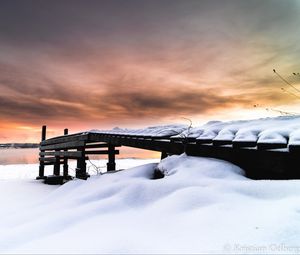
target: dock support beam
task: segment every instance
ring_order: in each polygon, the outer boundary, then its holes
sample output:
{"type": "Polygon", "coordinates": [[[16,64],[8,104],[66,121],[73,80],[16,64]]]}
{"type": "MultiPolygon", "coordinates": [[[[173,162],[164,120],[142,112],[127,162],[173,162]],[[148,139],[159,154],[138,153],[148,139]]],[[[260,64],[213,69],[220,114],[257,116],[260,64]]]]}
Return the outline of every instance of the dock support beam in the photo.
{"type": "Polygon", "coordinates": [[[116,170],[115,155],[115,146],[111,144],[108,144],[108,156],[107,171],[114,171],[116,170]]]}
{"type": "MultiPolygon", "coordinates": [[[[58,176],[60,175],[60,158],[59,156],[55,156],[55,160],[53,172],[53,175],[58,176]]],[[[61,150],[55,150],[55,152],[59,152],[61,150]]]]}
{"type": "MultiPolygon", "coordinates": [[[[69,175],[68,170],[69,170],[68,165],[68,158],[66,157],[64,157],[63,166],[63,178],[66,180],[71,180],[72,178],[73,177],[69,175]]],[[[68,128],[64,129],[64,135],[68,135],[68,129],[66,129],[68,128]]],[[[66,149],[63,151],[67,152],[68,150],[66,149]]]]}
{"type": "Polygon", "coordinates": [[[168,157],[168,156],[167,152],[163,151],[162,150],[161,156],[161,160],[167,157],[168,157]]]}
{"type": "Polygon", "coordinates": [[[82,156],[81,157],[77,159],[76,178],[77,178],[86,180],[89,176],[90,177],[88,173],[87,175],[86,168],[86,163],[85,161],[86,157],[85,152],[85,148],[83,147],[80,148],[76,150],[82,152],[82,156]]]}
{"type": "MultiPolygon", "coordinates": [[[[37,180],[42,179],[46,179],[46,176],[44,174],[45,164],[44,166],[44,161],[40,161],[39,170],[39,174],[36,178],[37,180]]],[[[46,125],[43,125],[42,128],[41,142],[45,140],[46,140],[46,125]]],[[[42,149],[41,152],[44,152],[42,149]]],[[[42,158],[45,156],[41,156],[42,158]]]]}

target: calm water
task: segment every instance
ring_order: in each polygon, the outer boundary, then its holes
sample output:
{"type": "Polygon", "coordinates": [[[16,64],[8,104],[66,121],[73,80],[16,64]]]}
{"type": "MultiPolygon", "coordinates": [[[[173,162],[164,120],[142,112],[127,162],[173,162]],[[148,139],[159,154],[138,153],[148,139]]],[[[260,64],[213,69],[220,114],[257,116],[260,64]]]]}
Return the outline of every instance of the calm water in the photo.
{"type": "MultiPolygon", "coordinates": [[[[0,149],[0,165],[17,164],[29,164],[38,163],[38,157],[39,151],[38,147],[33,149],[0,149]]],[[[151,158],[159,158],[161,153],[149,151],[125,147],[121,147],[120,150],[120,155],[117,155],[117,158],[138,158],[142,159],[151,158]]],[[[95,156],[89,157],[92,159],[103,159],[108,157],[106,155],[102,155],[100,156],[95,156]]]]}

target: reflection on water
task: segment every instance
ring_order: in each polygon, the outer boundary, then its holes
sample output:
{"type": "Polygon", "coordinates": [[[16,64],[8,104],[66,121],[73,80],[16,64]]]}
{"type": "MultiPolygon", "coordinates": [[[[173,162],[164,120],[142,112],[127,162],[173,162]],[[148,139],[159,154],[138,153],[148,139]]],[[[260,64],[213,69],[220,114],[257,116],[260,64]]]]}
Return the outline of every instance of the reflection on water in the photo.
{"type": "MultiPolygon", "coordinates": [[[[0,165],[17,164],[29,164],[38,163],[38,159],[39,149],[37,148],[32,148],[30,149],[0,149],[0,165]]],[[[122,147],[118,149],[120,150],[120,155],[117,155],[117,158],[139,158],[143,159],[158,158],[160,157],[160,153],[158,152],[149,151],[131,148],[126,147],[122,147]]],[[[107,158],[107,155],[97,155],[93,156],[90,156],[91,159],[103,159],[107,158]]]]}

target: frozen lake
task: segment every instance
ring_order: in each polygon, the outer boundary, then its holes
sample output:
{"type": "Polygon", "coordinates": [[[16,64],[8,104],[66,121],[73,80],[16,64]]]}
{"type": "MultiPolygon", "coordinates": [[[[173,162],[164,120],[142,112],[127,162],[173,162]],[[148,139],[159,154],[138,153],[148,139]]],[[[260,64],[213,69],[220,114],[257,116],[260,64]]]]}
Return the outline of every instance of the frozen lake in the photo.
{"type": "Polygon", "coordinates": [[[37,163],[38,161],[38,157],[39,149],[37,148],[30,148],[26,149],[0,149],[0,165],[15,164],[28,164],[37,163]]]}
{"type": "MultiPolygon", "coordinates": [[[[28,149],[0,149],[0,165],[17,164],[31,164],[38,163],[38,157],[39,149],[37,148],[30,148],[28,149]]],[[[160,153],[156,152],[137,149],[130,148],[126,147],[122,147],[118,150],[120,150],[120,155],[117,156],[117,158],[136,158],[141,159],[160,158],[160,153]]],[[[100,156],[96,155],[89,158],[94,159],[106,159],[107,157],[106,155],[102,155],[100,156]]]]}

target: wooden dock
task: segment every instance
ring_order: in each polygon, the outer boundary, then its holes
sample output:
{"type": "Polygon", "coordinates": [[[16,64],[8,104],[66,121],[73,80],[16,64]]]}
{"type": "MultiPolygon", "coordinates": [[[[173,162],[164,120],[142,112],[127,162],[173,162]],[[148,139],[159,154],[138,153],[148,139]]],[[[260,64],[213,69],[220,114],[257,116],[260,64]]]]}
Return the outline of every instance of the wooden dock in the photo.
{"type": "Polygon", "coordinates": [[[236,142],[229,140],[198,140],[195,138],[184,139],[168,137],[170,136],[161,137],[137,135],[115,134],[111,133],[87,132],[68,135],[68,131],[66,128],[63,136],[46,139],[46,126],[43,126],[40,147],[39,159],[40,163],[38,179],[44,179],[47,184],[61,184],[65,181],[73,178],[68,171],[68,159],[75,159],[77,163],[75,178],[86,179],[89,177],[86,167],[86,161],[90,155],[108,155],[107,171],[112,171],[116,170],[115,156],[120,153],[116,148],[124,146],[161,152],[162,158],[166,157],[169,155],[180,154],[184,152],[188,155],[195,156],[210,157],[225,160],[241,167],[249,178],[258,179],[300,179],[300,146],[285,144],[264,144],[251,141],[236,142]],[[53,166],[53,175],[49,176],[44,176],[44,168],[49,165],[53,166]]]}

